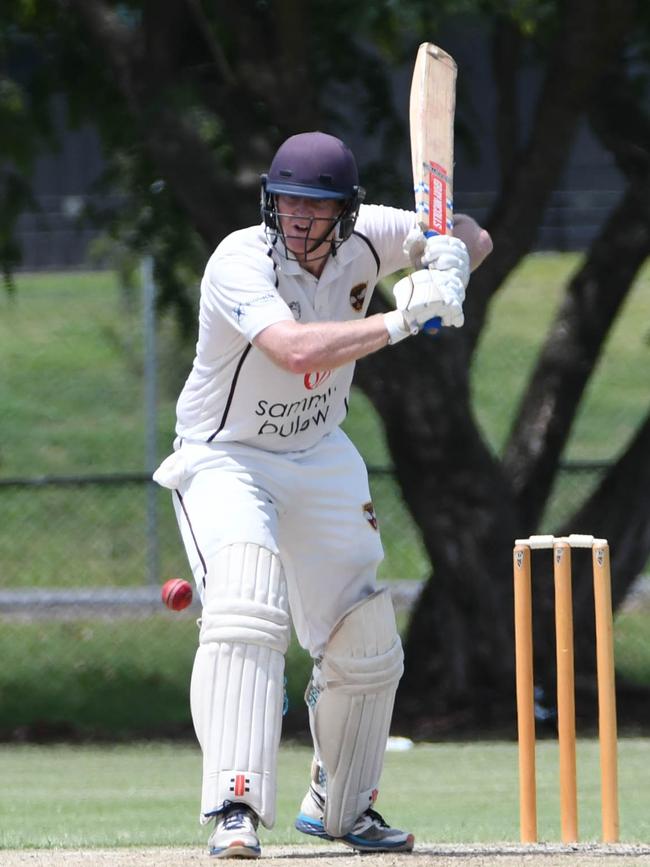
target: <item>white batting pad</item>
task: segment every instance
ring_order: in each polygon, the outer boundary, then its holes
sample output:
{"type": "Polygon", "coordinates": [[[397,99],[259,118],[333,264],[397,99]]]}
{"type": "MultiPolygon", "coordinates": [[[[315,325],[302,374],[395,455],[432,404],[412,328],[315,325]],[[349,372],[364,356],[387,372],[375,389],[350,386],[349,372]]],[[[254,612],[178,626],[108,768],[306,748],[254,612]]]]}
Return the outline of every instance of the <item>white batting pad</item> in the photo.
{"type": "Polygon", "coordinates": [[[222,548],[209,562],[200,636],[191,682],[191,707],[195,729],[203,752],[202,821],[207,822],[210,815],[221,809],[226,801],[242,801],[254,809],[266,827],[272,827],[275,819],[276,767],[280,737],[284,688],[284,658],[290,638],[290,625],[285,581],[279,558],[269,550],[253,544],[241,543],[222,548]]]}
{"type": "Polygon", "coordinates": [[[311,728],[318,758],[327,774],[325,806],[323,821],[328,833],[337,838],[349,832],[356,820],[375,800],[391,721],[395,692],[403,670],[403,653],[389,592],[383,589],[364,599],[344,615],[332,632],[322,658],[314,667],[311,681],[306,693],[311,728]]]}

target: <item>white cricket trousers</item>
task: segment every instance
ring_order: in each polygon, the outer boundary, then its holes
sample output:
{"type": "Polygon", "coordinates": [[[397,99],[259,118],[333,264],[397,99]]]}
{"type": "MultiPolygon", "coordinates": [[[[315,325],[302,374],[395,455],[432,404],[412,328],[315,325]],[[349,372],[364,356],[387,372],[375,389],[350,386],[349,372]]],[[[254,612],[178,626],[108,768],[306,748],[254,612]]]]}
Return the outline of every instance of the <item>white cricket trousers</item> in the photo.
{"type": "Polygon", "coordinates": [[[255,543],[279,554],[284,570],[292,619],[298,641],[314,658],[321,654],[334,625],[351,606],[376,589],[376,573],[383,551],[371,502],[367,473],[363,460],[347,436],[339,428],[324,437],[316,446],[300,452],[271,452],[236,443],[209,444],[183,441],[179,448],[184,473],[174,492],[174,505],[187,555],[202,600],[208,563],[221,548],[236,543],[255,543]]]}

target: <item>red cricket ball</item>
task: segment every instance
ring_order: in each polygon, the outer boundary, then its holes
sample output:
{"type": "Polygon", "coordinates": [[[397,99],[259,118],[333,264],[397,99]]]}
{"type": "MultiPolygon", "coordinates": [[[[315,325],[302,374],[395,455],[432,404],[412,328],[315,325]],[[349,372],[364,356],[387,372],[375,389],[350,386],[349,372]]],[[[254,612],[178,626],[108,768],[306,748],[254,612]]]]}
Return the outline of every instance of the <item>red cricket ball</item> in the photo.
{"type": "Polygon", "coordinates": [[[186,580],[178,578],[171,578],[165,582],[162,587],[161,596],[163,603],[170,609],[176,611],[183,610],[191,604],[193,593],[191,584],[186,580]]]}

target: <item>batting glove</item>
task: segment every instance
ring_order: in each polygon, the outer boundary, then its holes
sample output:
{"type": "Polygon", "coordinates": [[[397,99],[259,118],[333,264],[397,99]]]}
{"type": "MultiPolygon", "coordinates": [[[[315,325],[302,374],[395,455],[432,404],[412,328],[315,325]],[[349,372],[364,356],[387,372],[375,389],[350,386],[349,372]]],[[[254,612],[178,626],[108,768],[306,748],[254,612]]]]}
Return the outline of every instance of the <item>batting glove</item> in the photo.
{"type": "Polygon", "coordinates": [[[411,334],[417,334],[423,324],[435,317],[439,317],[443,326],[461,327],[464,322],[462,303],[464,296],[464,287],[454,268],[444,271],[427,269],[415,272],[397,282],[393,288],[396,305],[396,310],[384,315],[384,321],[389,334],[389,343],[395,343],[411,334]]]}
{"type": "Polygon", "coordinates": [[[422,263],[421,267],[426,267],[442,271],[453,270],[466,289],[470,276],[470,262],[468,250],[463,241],[450,235],[435,235],[426,239],[425,246],[421,259],[422,263]]]}
{"type": "Polygon", "coordinates": [[[414,269],[420,269],[424,267],[422,263],[422,257],[424,253],[427,239],[419,228],[414,226],[409,232],[404,241],[403,246],[403,251],[409,258],[414,269]]]}

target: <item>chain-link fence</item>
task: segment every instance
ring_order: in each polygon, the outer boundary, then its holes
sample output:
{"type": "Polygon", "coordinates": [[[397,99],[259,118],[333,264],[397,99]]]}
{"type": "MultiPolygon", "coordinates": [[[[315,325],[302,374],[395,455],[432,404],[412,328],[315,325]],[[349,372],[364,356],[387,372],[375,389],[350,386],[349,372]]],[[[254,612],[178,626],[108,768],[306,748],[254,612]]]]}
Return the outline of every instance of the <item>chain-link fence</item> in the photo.
{"type": "MultiPolygon", "coordinates": [[[[172,320],[164,316],[154,328],[152,291],[127,291],[111,273],[22,276],[15,296],[0,299],[0,399],[3,434],[0,440],[0,646],[13,662],[0,673],[0,732],[121,731],[135,733],[184,730],[189,726],[186,693],[195,640],[196,605],[180,615],[167,612],[160,603],[160,584],[171,575],[189,576],[168,493],[150,481],[151,469],[168,452],[173,436],[175,400],[191,359],[191,349],[180,342],[172,320]]],[[[609,347],[597,376],[606,381],[589,393],[569,450],[569,461],[553,494],[545,520],[550,525],[569,515],[594,485],[641,418],[648,385],[628,353],[648,353],[638,318],[647,312],[646,294],[637,292],[620,326],[619,345],[609,347]],[[611,387],[620,399],[612,402],[611,387]]],[[[568,273],[572,259],[536,260],[507,288],[478,351],[473,377],[478,419],[497,452],[550,318],[557,293],[546,293],[533,315],[521,287],[534,282],[568,273]]],[[[400,497],[378,419],[362,394],[356,393],[346,426],[369,463],[374,504],[380,517],[387,556],[380,573],[380,580],[403,579],[396,594],[400,604],[409,604],[430,568],[417,530],[400,497]]],[[[300,694],[306,663],[298,660],[290,671],[290,691],[300,694]]]]}

